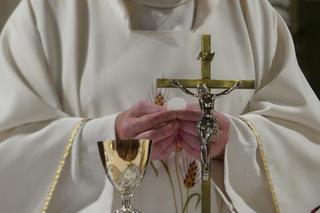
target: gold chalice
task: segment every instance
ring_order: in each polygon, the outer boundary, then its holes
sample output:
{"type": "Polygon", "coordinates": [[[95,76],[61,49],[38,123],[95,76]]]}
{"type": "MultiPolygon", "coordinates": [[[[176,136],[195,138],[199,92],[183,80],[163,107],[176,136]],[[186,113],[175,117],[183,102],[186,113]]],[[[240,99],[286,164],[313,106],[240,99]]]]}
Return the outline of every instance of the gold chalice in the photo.
{"type": "Polygon", "coordinates": [[[140,211],[131,206],[130,199],[133,195],[130,191],[141,183],[143,177],[144,177],[149,160],[150,155],[151,151],[151,140],[145,139],[132,139],[130,140],[107,140],[103,142],[99,142],[98,145],[102,162],[106,172],[107,176],[115,188],[120,192],[121,196],[122,203],[122,207],[113,213],[141,213],[140,211]]]}

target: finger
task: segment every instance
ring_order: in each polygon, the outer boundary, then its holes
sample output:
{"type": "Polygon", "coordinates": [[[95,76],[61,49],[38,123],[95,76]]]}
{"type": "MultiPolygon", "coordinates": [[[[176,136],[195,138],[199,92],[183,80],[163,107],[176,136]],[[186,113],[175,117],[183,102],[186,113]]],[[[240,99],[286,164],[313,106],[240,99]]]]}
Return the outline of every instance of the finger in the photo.
{"type": "Polygon", "coordinates": [[[212,143],[211,145],[211,149],[210,154],[211,152],[211,157],[215,157],[221,154],[221,153],[225,148],[225,146],[221,146],[221,144],[217,143],[212,143]]]}
{"type": "Polygon", "coordinates": [[[229,129],[230,123],[230,122],[227,116],[226,116],[222,113],[215,111],[214,114],[217,120],[219,125],[219,129],[223,130],[225,129],[229,129]]]}
{"type": "Polygon", "coordinates": [[[165,160],[169,158],[174,151],[175,153],[176,148],[176,144],[175,143],[171,143],[158,157],[159,160],[165,160]]]}
{"type": "Polygon", "coordinates": [[[228,142],[229,138],[227,135],[228,134],[223,133],[219,133],[221,134],[217,137],[212,137],[211,142],[211,143],[215,144],[219,144],[224,145],[228,142]]]}
{"type": "Polygon", "coordinates": [[[182,131],[181,132],[180,130],[179,135],[183,142],[182,144],[186,143],[188,144],[194,149],[198,151],[200,151],[200,141],[198,137],[199,136],[196,136],[186,133],[182,131]]]}
{"type": "Polygon", "coordinates": [[[156,143],[159,141],[168,137],[174,133],[179,129],[179,121],[172,121],[163,126],[145,131],[137,135],[135,138],[140,139],[150,139],[156,143]]]}
{"type": "Polygon", "coordinates": [[[187,109],[186,110],[182,110],[177,112],[178,116],[178,119],[182,120],[191,121],[197,121],[199,120],[201,116],[201,112],[199,111],[195,111],[187,109]]]}
{"type": "Polygon", "coordinates": [[[197,123],[193,121],[194,122],[190,121],[180,121],[180,129],[185,132],[192,135],[197,136],[198,136],[198,132],[197,123]]]}
{"type": "MultiPolygon", "coordinates": [[[[218,119],[220,120],[224,119],[224,120],[219,126],[220,132],[220,136],[217,138],[212,137],[213,141],[215,141],[221,143],[228,140],[227,136],[229,135],[229,121],[226,117],[222,115],[222,117],[218,119]]],[[[196,137],[200,137],[198,135],[198,129],[196,125],[196,122],[186,121],[180,121],[180,130],[184,132],[192,135],[196,137]]]]}
{"type": "Polygon", "coordinates": [[[130,128],[132,128],[132,132],[136,135],[144,131],[149,130],[160,125],[160,124],[173,120],[177,118],[177,112],[175,111],[168,111],[170,110],[166,111],[150,114],[134,119],[130,124],[130,128]]]}
{"type": "Polygon", "coordinates": [[[175,135],[175,136],[171,141],[161,152],[155,153],[154,158],[155,158],[159,160],[163,160],[168,159],[173,152],[175,152],[176,148],[176,141],[177,135],[175,135]]]}
{"type": "Polygon", "coordinates": [[[186,109],[192,111],[199,111],[200,113],[200,108],[199,104],[195,103],[188,103],[186,109]]]}
{"type": "MultiPolygon", "coordinates": [[[[178,112],[178,119],[179,119],[183,121],[191,121],[196,122],[200,119],[201,115],[201,113],[197,111],[185,110],[183,110],[178,112]]],[[[214,112],[214,116],[216,117],[218,124],[220,130],[229,129],[230,122],[228,118],[223,114],[218,112],[214,112]]]]}
{"type": "Polygon", "coordinates": [[[140,117],[144,115],[149,114],[165,111],[166,109],[165,107],[158,105],[145,101],[139,101],[139,102],[135,104],[132,108],[130,112],[130,116],[131,115],[135,117],[140,117]]]}
{"type": "MultiPolygon", "coordinates": [[[[180,122],[180,134],[183,138],[185,140],[189,142],[193,142],[194,146],[198,146],[199,143],[200,145],[200,140],[198,134],[198,130],[194,123],[185,121],[184,122],[180,122]]],[[[212,137],[212,143],[226,144],[228,142],[229,138],[229,132],[225,129],[220,131],[220,134],[218,138],[212,137]]]]}
{"type": "Polygon", "coordinates": [[[200,159],[200,150],[197,150],[195,149],[187,143],[183,142],[181,143],[186,152],[193,157],[197,159],[200,159]]]}
{"type": "Polygon", "coordinates": [[[175,147],[175,140],[177,137],[178,133],[177,132],[160,141],[155,142],[155,143],[153,142],[152,146],[152,150],[151,155],[153,159],[158,158],[164,153],[166,149],[171,146],[172,143],[175,147]]]}

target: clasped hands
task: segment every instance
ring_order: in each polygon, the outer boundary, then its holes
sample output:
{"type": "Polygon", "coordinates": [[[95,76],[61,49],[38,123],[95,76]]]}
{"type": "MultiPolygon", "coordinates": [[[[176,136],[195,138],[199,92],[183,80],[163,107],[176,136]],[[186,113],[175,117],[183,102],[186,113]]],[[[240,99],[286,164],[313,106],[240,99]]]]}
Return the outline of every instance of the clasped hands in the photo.
{"type": "MultiPolygon", "coordinates": [[[[168,158],[176,149],[176,143],[179,142],[187,153],[198,159],[200,158],[200,142],[196,125],[201,115],[200,108],[195,104],[188,104],[185,110],[169,110],[164,106],[157,105],[144,101],[140,101],[129,109],[119,114],[115,123],[115,128],[118,139],[127,139],[131,138],[138,139],[151,139],[153,142],[153,146],[151,156],[151,160],[163,160],[168,158]]],[[[210,152],[211,156],[219,159],[223,159],[225,147],[229,139],[229,128],[230,124],[228,118],[221,113],[215,111],[215,115],[219,124],[220,134],[218,138],[212,138],[212,143],[210,152]]]]}

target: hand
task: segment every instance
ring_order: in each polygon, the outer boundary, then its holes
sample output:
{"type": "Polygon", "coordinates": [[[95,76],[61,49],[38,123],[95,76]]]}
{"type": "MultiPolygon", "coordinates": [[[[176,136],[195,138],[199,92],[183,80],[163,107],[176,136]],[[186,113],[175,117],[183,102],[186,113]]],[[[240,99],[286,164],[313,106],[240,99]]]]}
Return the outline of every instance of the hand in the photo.
{"type": "MultiPolygon", "coordinates": [[[[180,121],[179,139],[182,145],[189,154],[196,158],[200,159],[200,142],[198,134],[198,130],[196,126],[199,119],[201,115],[201,112],[199,106],[195,104],[188,104],[186,109],[178,112],[178,118],[180,121]]],[[[230,123],[227,117],[221,113],[217,112],[214,112],[219,126],[220,134],[218,138],[213,138],[212,136],[212,141],[210,153],[213,158],[218,159],[224,159],[224,153],[225,147],[228,142],[229,138],[229,129],[230,123]]]]}
{"type": "Polygon", "coordinates": [[[165,107],[157,105],[145,101],[141,101],[136,104],[127,110],[119,114],[116,120],[115,126],[117,137],[120,139],[151,139],[153,144],[152,147],[151,160],[157,160],[164,159],[168,158],[173,151],[175,151],[176,145],[175,141],[177,136],[178,136],[179,122],[176,118],[177,118],[177,112],[168,110],[167,111],[165,107]]]}

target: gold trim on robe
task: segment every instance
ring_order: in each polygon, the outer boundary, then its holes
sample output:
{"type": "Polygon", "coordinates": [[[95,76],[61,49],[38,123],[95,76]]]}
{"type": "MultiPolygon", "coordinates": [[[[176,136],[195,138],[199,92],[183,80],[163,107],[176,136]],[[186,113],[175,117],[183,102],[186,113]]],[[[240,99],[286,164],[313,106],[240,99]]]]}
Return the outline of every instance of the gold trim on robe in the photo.
{"type": "Polygon", "coordinates": [[[247,119],[243,117],[239,117],[241,120],[245,122],[253,133],[256,139],[258,146],[258,148],[263,166],[267,181],[268,185],[272,198],[273,203],[275,210],[276,213],[281,213],[280,207],[275,189],[271,176],[270,169],[269,171],[268,161],[265,154],[261,138],[257,130],[253,124],[247,119]]]}
{"type": "Polygon", "coordinates": [[[50,187],[44,202],[43,206],[41,210],[41,213],[46,213],[50,204],[56,189],[56,187],[58,183],[63,169],[65,165],[67,159],[70,154],[72,146],[74,142],[76,137],[78,134],[80,129],[84,124],[90,120],[91,119],[82,119],[82,120],[78,122],[78,123],[73,129],[70,135],[67,143],[65,147],[63,155],[56,169],[55,175],[53,177],[51,181],[50,187]]]}

